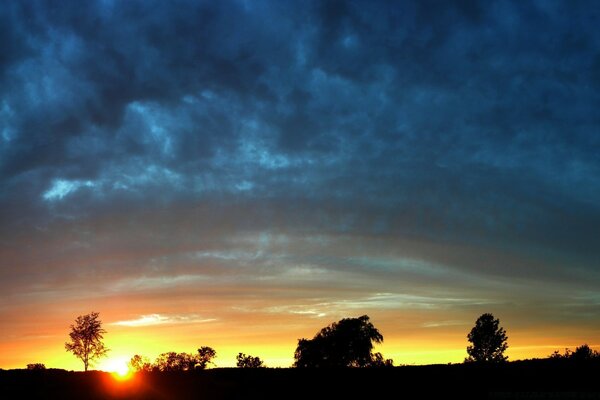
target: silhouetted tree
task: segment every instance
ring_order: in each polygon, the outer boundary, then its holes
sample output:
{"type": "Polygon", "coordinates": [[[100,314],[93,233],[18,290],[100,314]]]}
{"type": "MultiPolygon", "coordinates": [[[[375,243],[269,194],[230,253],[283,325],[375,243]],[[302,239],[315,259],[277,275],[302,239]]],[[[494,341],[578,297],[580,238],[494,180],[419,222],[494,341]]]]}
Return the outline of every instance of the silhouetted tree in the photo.
{"type": "Polygon", "coordinates": [[[199,362],[199,357],[193,354],[186,353],[184,352],[180,353],[174,352],[167,352],[159,355],[156,360],[154,366],[156,370],[163,371],[184,371],[193,370],[199,362]]]}
{"type": "Polygon", "coordinates": [[[562,355],[559,350],[554,351],[549,357],[551,359],[575,360],[577,361],[595,359],[600,359],[600,352],[592,350],[587,344],[582,344],[584,345],[578,346],[573,352],[570,348],[566,348],[562,355]]]}
{"type": "MultiPolygon", "coordinates": [[[[216,351],[209,347],[205,346],[198,349],[198,354],[170,352],[163,353],[158,356],[155,362],[151,367],[153,370],[164,371],[188,371],[196,369],[205,369],[208,363],[212,363],[212,359],[216,356],[216,351]]],[[[135,362],[138,362],[137,357],[135,362]]]]}
{"type": "Polygon", "coordinates": [[[216,352],[213,348],[206,346],[204,346],[198,349],[198,362],[196,366],[196,368],[201,369],[205,369],[209,363],[214,364],[212,361],[216,356],[216,352]]]}
{"type": "Polygon", "coordinates": [[[177,371],[181,370],[178,355],[178,353],[174,352],[166,352],[160,354],[156,359],[154,364],[157,369],[161,371],[177,371]]]}
{"type": "Polygon", "coordinates": [[[563,354],[561,354],[559,350],[555,350],[549,357],[549,358],[554,359],[565,359],[570,357],[572,352],[569,348],[565,348],[565,353],[563,354]]]}
{"type": "Polygon", "coordinates": [[[499,320],[494,318],[493,314],[487,313],[480,316],[477,320],[475,325],[467,336],[468,340],[472,345],[467,346],[467,350],[469,357],[464,361],[469,362],[502,362],[506,361],[508,357],[504,355],[504,351],[508,348],[506,331],[499,326],[499,320]]]}
{"type": "Polygon", "coordinates": [[[250,355],[247,355],[243,353],[239,353],[236,358],[237,362],[237,367],[242,368],[263,368],[264,364],[262,360],[258,357],[254,357],[250,355]]]}
{"type": "Polygon", "coordinates": [[[135,354],[131,359],[128,364],[130,369],[133,371],[138,372],[144,371],[147,372],[152,370],[153,366],[149,359],[145,357],[135,354]]]}
{"type": "Polygon", "coordinates": [[[370,321],[368,316],[364,315],[357,318],[345,318],[324,328],[311,339],[299,339],[297,348],[294,355],[295,360],[294,367],[366,367],[371,366],[375,356],[372,354],[373,344],[383,342],[383,337],[370,321]]]}
{"type": "Polygon", "coordinates": [[[71,352],[84,363],[84,368],[86,372],[89,366],[97,359],[106,355],[109,350],[105,346],[103,342],[103,336],[106,332],[102,327],[102,323],[98,318],[100,313],[94,312],[90,312],[92,313],[77,317],[75,324],[70,326],[71,330],[70,335],[70,342],[65,342],[65,347],[68,352],[71,352]]]}
{"type": "Polygon", "coordinates": [[[575,360],[581,361],[584,360],[588,360],[596,358],[600,358],[600,353],[591,349],[587,344],[584,344],[578,347],[577,347],[575,351],[571,354],[571,357],[575,360]]]}
{"type": "Polygon", "coordinates": [[[27,370],[45,370],[46,368],[45,364],[41,363],[30,363],[32,364],[27,364],[27,370]]]}
{"type": "Polygon", "coordinates": [[[385,359],[381,353],[377,351],[377,353],[372,354],[372,358],[371,361],[368,366],[377,368],[384,367],[393,367],[393,360],[391,359],[385,359]]]}

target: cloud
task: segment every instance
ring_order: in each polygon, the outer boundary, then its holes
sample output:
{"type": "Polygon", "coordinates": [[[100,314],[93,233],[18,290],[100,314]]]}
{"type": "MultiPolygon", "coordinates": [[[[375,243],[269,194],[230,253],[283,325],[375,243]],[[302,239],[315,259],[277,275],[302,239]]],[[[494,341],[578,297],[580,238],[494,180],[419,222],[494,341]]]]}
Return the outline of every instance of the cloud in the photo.
{"type": "Polygon", "coordinates": [[[114,325],[130,327],[141,327],[159,325],[186,324],[206,323],[216,321],[214,318],[201,318],[195,314],[185,315],[171,315],[149,314],[147,315],[142,315],[136,319],[112,322],[111,324],[114,325]]]}
{"type": "Polygon", "coordinates": [[[47,191],[43,193],[43,198],[48,201],[53,201],[60,200],[83,187],[87,187],[90,188],[95,186],[93,182],[89,181],[83,181],[85,182],[74,180],[76,181],[63,180],[60,179],[53,181],[52,185],[47,191]]]}

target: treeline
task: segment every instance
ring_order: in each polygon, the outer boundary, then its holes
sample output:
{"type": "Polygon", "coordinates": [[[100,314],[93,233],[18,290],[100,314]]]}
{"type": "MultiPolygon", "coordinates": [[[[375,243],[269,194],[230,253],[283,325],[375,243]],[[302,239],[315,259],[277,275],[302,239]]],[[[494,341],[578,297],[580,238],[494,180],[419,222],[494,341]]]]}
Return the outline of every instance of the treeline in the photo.
{"type": "MultiPolygon", "coordinates": [[[[216,357],[216,352],[213,348],[206,346],[198,348],[197,353],[173,352],[168,352],[160,354],[153,363],[148,358],[140,355],[134,355],[129,362],[128,366],[132,371],[139,372],[145,372],[158,371],[163,372],[201,370],[205,369],[210,364],[215,364],[211,361],[216,357]]],[[[237,360],[237,367],[242,368],[261,368],[265,366],[262,360],[258,357],[247,355],[243,353],[239,353],[236,358],[237,360]]]]}
{"type": "Polygon", "coordinates": [[[600,360],[600,352],[594,350],[590,348],[588,344],[583,344],[575,349],[575,351],[572,351],[568,348],[565,349],[564,354],[557,350],[552,353],[548,358],[555,360],[567,360],[582,361],[595,359],[600,360]]]}
{"type": "MultiPolygon", "coordinates": [[[[383,343],[383,336],[366,315],[355,318],[346,318],[322,328],[312,339],[300,338],[294,354],[294,368],[340,368],[353,367],[368,368],[393,366],[393,361],[384,357],[381,353],[373,351],[375,344],[383,343]]],[[[505,329],[500,326],[500,321],[489,313],[484,313],[476,320],[475,325],[467,335],[468,342],[466,363],[499,363],[506,362],[508,358],[505,353],[508,347],[508,337],[505,329]]],[[[83,362],[86,371],[89,365],[109,352],[103,342],[103,335],[107,332],[103,329],[98,313],[94,312],[83,316],[79,316],[71,326],[70,341],[65,344],[66,351],[71,352],[83,362]]],[[[204,346],[198,349],[196,353],[174,352],[162,353],[152,362],[144,356],[136,355],[130,359],[129,368],[133,371],[186,371],[206,369],[213,361],[217,353],[212,347],[204,346]]],[[[566,348],[563,354],[557,350],[547,358],[555,360],[583,360],[600,359],[600,353],[583,344],[572,351],[566,348]]],[[[265,367],[264,363],[259,357],[238,353],[236,365],[241,368],[258,368],[265,367]]],[[[42,364],[29,364],[27,369],[42,369],[46,367],[42,364]]]]}

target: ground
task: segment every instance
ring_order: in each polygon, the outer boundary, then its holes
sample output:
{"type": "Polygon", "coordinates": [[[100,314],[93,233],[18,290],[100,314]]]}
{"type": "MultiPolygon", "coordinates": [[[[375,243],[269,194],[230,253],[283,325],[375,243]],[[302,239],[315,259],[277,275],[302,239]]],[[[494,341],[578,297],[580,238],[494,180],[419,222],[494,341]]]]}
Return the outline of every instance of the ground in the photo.
{"type": "Polygon", "coordinates": [[[307,370],[289,369],[219,369],[182,373],[150,373],[138,374],[127,380],[121,380],[113,374],[96,371],[86,373],[57,370],[29,371],[23,370],[0,371],[1,398],[120,399],[291,399],[372,399],[385,398],[394,399],[405,398],[516,399],[600,399],[600,388],[597,381],[600,371],[600,362],[574,363],[546,361],[517,362],[494,366],[457,365],[407,366],[379,369],[307,370]]]}

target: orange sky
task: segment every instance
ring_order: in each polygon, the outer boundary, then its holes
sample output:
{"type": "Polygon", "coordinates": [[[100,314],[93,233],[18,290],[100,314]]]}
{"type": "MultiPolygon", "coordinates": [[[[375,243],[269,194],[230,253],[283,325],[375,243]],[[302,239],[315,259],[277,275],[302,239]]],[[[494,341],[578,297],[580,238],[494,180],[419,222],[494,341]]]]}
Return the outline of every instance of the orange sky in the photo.
{"type": "MultiPolygon", "coordinates": [[[[375,325],[384,334],[384,344],[375,348],[398,365],[461,362],[466,355],[466,335],[481,312],[485,311],[486,307],[475,307],[471,310],[452,313],[452,320],[447,319],[450,309],[443,312],[431,309],[411,310],[379,310],[366,308],[342,314],[340,310],[320,317],[300,314],[288,314],[273,312],[251,312],[240,310],[222,314],[214,313],[203,322],[195,315],[195,321],[166,321],[153,325],[169,314],[163,309],[164,314],[147,315],[138,321],[123,321],[124,315],[136,315],[135,305],[126,312],[122,306],[132,299],[105,298],[97,300],[95,309],[102,309],[101,318],[107,331],[105,342],[111,350],[108,356],[97,363],[96,368],[110,370],[116,364],[123,363],[136,353],[153,359],[163,351],[194,352],[198,347],[207,345],[217,349],[216,365],[220,367],[235,367],[235,356],[240,352],[260,356],[268,366],[291,366],[297,338],[313,336],[320,328],[342,317],[367,313],[375,325]]],[[[22,307],[11,323],[15,332],[2,342],[0,349],[2,368],[23,368],[27,363],[42,362],[48,367],[82,370],[82,363],[64,349],[64,343],[67,339],[69,325],[73,316],[86,312],[80,305],[57,304],[53,311],[29,318],[36,311],[31,307],[22,307]]],[[[547,356],[557,349],[572,348],[584,343],[597,346],[590,338],[595,334],[593,330],[575,332],[567,326],[546,326],[542,328],[529,326],[526,320],[508,316],[508,311],[497,313],[510,338],[508,353],[510,360],[547,356]]],[[[212,302],[206,309],[227,309],[228,305],[212,302]]]]}
{"type": "Polygon", "coordinates": [[[301,234],[267,231],[245,231],[226,235],[222,223],[207,233],[187,221],[200,218],[195,210],[181,208],[173,213],[133,213],[124,218],[125,223],[116,217],[62,223],[43,231],[15,234],[12,242],[31,251],[3,252],[4,263],[19,269],[20,275],[4,275],[13,285],[5,285],[0,313],[0,368],[23,368],[27,363],[41,362],[52,368],[82,369],[82,363],[63,350],[69,326],[78,315],[98,310],[107,332],[106,342],[111,351],[108,358],[97,365],[105,369],[138,353],[151,359],[166,351],[193,352],[202,345],[217,349],[216,366],[233,366],[238,351],[262,357],[268,366],[290,366],[298,338],[313,336],[319,329],[342,318],[367,314],[385,338],[379,350],[398,365],[459,362],[465,358],[466,336],[479,314],[493,312],[509,335],[509,359],[544,357],[556,350],[588,343],[593,346],[600,343],[598,320],[587,316],[594,314],[597,295],[592,289],[594,280],[586,282],[582,271],[573,267],[567,277],[557,261],[543,256],[523,256],[522,251],[426,240],[365,235],[301,234]],[[160,226],[165,230],[157,232],[151,226],[160,226]]]}

